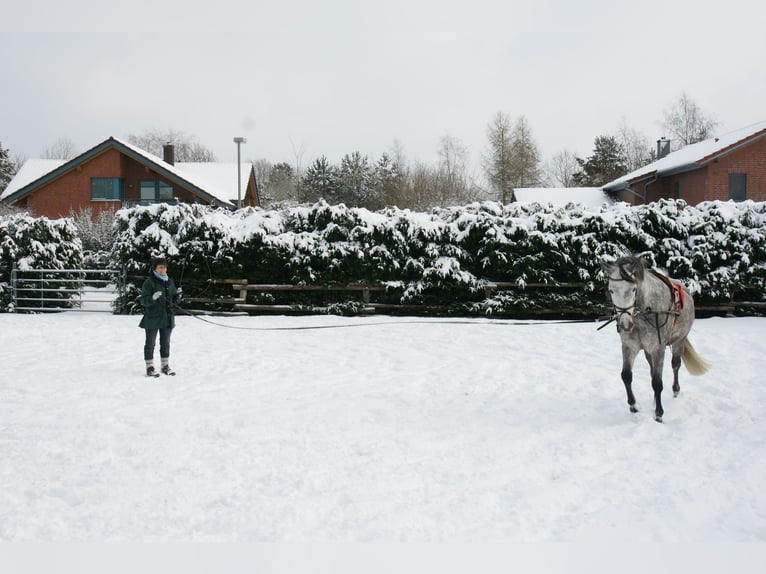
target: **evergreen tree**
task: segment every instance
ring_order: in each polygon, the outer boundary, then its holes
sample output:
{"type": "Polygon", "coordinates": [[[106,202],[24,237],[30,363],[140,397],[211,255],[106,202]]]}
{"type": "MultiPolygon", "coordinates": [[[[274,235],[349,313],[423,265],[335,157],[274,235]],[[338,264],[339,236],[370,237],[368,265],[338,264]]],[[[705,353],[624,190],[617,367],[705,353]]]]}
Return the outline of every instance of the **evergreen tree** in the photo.
{"type": "Polygon", "coordinates": [[[595,139],[593,154],[585,160],[576,158],[581,170],[574,175],[574,182],[581,186],[600,187],[627,173],[626,161],[623,148],[614,136],[600,136],[595,139]]]}
{"type": "Polygon", "coordinates": [[[306,171],[301,180],[301,196],[303,201],[314,202],[324,198],[328,203],[334,203],[338,202],[340,188],[337,169],[328,162],[326,157],[322,156],[316,160],[306,171]]]}
{"type": "Polygon", "coordinates": [[[343,156],[338,173],[338,178],[340,187],[338,200],[350,207],[364,207],[368,206],[373,197],[372,172],[367,158],[357,151],[343,156]]]}
{"type": "Polygon", "coordinates": [[[17,171],[17,167],[13,161],[9,157],[9,151],[3,147],[0,141],[0,193],[3,192],[17,171]]]}
{"type": "Polygon", "coordinates": [[[402,172],[398,163],[390,158],[388,154],[384,153],[375,165],[372,176],[373,200],[369,206],[372,209],[379,209],[385,206],[393,206],[400,205],[403,196],[402,189],[404,184],[402,172]]]}

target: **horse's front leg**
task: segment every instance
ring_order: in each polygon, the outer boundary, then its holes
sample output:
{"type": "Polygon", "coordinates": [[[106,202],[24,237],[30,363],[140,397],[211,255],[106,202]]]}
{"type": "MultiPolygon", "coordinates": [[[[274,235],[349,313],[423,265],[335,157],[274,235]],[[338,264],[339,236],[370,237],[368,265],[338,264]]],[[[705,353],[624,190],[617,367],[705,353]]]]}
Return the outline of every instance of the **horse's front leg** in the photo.
{"type": "Polygon", "coordinates": [[[662,406],[661,396],[663,389],[662,373],[664,364],[664,347],[651,353],[646,352],[646,358],[650,365],[651,377],[651,382],[654,393],[655,403],[655,420],[661,423],[664,414],[664,410],[662,406]]]}
{"type": "Polygon", "coordinates": [[[636,405],[636,400],[632,388],[632,381],[633,377],[632,370],[637,351],[631,347],[623,343],[622,348],[623,365],[622,366],[621,377],[625,387],[627,395],[627,401],[631,412],[634,413],[638,412],[636,405]]]}

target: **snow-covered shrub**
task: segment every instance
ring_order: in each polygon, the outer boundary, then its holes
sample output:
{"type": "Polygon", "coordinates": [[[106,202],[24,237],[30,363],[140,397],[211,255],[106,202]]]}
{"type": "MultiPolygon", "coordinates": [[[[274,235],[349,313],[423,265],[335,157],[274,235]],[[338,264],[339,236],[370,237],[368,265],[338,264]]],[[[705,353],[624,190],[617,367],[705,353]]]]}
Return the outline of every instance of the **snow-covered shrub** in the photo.
{"type": "MultiPolygon", "coordinates": [[[[606,303],[600,262],[629,253],[642,253],[654,265],[684,281],[701,302],[723,302],[746,289],[762,300],[766,278],[766,203],[710,202],[693,207],[680,200],[666,200],[634,207],[623,204],[595,209],[573,204],[565,205],[476,203],[424,213],[388,208],[377,212],[320,202],[313,205],[266,211],[249,208],[234,212],[196,205],[159,205],[121,210],[115,217],[116,238],[112,254],[113,263],[143,276],[152,257],[161,254],[168,257],[175,280],[196,286],[207,296],[232,297],[230,285],[213,286],[209,278],[241,278],[253,283],[280,283],[330,285],[353,283],[381,283],[387,286],[383,302],[436,307],[473,313],[571,312],[576,309],[591,315],[606,303]],[[485,294],[483,287],[490,282],[511,282],[518,288],[485,294]],[[538,286],[561,286],[547,290],[538,286]]],[[[300,303],[308,307],[319,304],[316,295],[301,294],[300,303]]],[[[290,295],[269,293],[269,302],[284,303],[290,295]]]]}
{"type": "MultiPolygon", "coordinates": [[[[83,260],[82,244],[78,236],[77,229],[71,219],[52,220],[45,218],[34,218],[27,214],[0,215],[0,310],[8,310],[11,303],[11,295],[9,286],[11,271],[14,265],[20,270],[43,269],[64,270],[81,268],[83,260]]],[[[70,296],[63,292],[60,296],[62,303],[66,301],[70,296]]],[[[59,283],[58,287],[67,287],[68,283],[59,283]]],[[[44,282],[43,287],[48,288],[48,284],[44,282]]]]}

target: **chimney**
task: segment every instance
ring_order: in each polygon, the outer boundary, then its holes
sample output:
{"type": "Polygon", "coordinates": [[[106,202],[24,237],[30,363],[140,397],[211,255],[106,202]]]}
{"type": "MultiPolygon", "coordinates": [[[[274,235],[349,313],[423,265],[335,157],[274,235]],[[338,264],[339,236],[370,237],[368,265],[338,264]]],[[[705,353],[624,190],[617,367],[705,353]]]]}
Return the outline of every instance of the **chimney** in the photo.
{"type": "Polygon", "coordinates": [[[174,165],[174,145],[168,141],[163,147],[163,160],[170,165],[174,165]]]}
{"type": "Polygon", "coordinates": [[[662,159],[670,153],[670,141],[664,137],[660,138],[662,139],[657,140],[657,160],[662,159]]]}

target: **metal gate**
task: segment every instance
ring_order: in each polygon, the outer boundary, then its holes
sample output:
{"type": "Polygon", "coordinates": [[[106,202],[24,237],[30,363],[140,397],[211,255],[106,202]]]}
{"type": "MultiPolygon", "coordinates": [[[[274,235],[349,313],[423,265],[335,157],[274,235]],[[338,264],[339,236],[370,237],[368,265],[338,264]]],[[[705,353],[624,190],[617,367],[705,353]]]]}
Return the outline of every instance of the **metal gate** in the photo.
{"type": "Polygon", "coordinates": [[[11,297],[14,311],[33,311],[37,312],[70,311],[113,312],[115,303],[125,284],[125,272],[117,270],[95,269],[71,269],[67,270],[45,269],[19,269],[14,265],[11,271],[11,297]]]}

